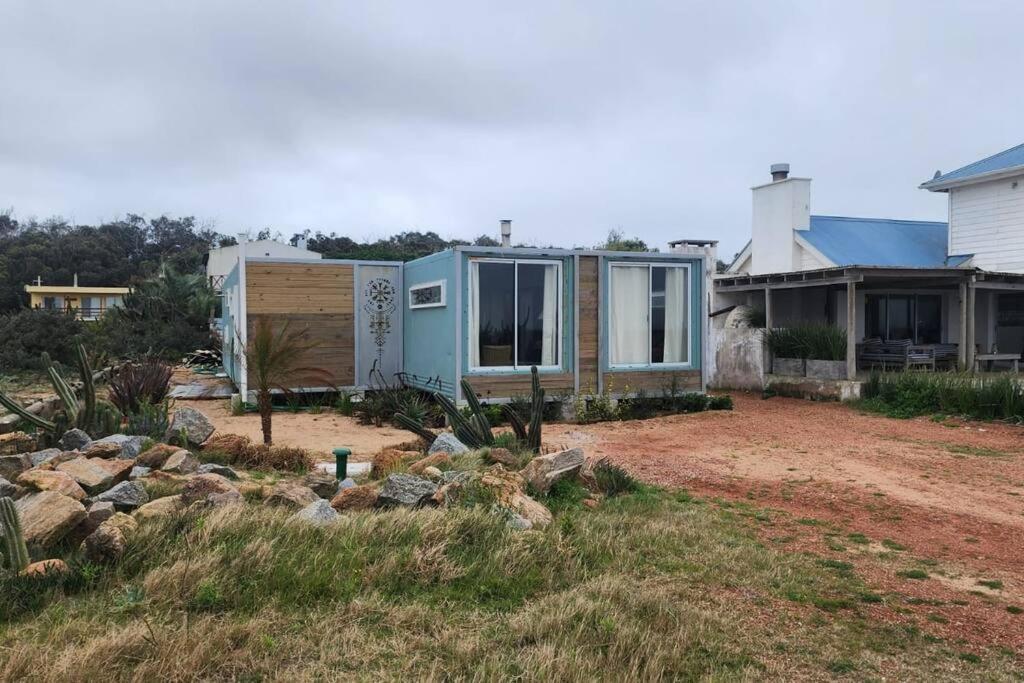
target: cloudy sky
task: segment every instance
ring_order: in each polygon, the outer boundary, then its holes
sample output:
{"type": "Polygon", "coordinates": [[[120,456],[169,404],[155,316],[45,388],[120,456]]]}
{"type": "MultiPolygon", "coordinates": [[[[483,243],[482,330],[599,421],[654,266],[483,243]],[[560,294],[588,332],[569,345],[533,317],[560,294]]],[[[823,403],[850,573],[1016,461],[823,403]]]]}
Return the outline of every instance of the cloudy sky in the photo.
{"type": "Polygon", "coordinates": [[[718,238],[727,257],[749,238],[750,186],[766,180],[771,162],[789,161],[795,175],[812,176],[812,212],[944,220],[945,198],[915,188],[938,168],[945,171],[1024,141],[1023,4],[982,2],[602,2],[247,2],[65,2],[0,0],[0,208],[12,208],[17,218],[61,216],[82,224],[127,213],[192,215],[226,233],[269,226],[288,234],[307,228],[366,238],[414,228],[465,238],[497,231],[498,218],[514,218],[514,238],[537,243],[592,246],[614,227],[659,246],[678,237],[718,238]]]}

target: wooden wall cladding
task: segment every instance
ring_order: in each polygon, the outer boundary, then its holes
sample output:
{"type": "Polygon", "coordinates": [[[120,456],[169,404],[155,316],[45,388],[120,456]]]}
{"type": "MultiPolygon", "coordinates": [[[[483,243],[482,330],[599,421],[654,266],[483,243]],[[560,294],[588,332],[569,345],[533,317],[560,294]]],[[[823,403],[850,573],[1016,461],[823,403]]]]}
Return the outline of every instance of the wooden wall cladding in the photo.
{"type": "Polygon", "coordinates": [[[673,377],[676,377],[678,389],[685,391],[701,391],[701,370],[680,370],[678,371],[650,371],[606,372],[603,376],[605,390],[611,394],[634,393],[641,389],[645,390],[650,398],[660,396],[665,388],[671,385],[673,377]]]}
{"type": "MultiPolygon", "coordinates": [[[[251,339],[261,319],[269,319],[276,333],[287,322],[290,330],[304,330],[308,339],[316,342],[317,346],[306,353],[301,365],[324,370],[330,378],[332,384],[340,387],[355,385],[354,317],[349,315],[285,314],[283,313],[248,315],[249,338],[251,339]]],[[[298,376],[288,380],[288,388],[296,388],[325,385],[323,378],[298,376]]],[[[253,375],[250,369],[249,376],[250,388],[253,388],[253,375]]]]}
{"type": "Polygon", "coordinates": [[[595,256],[580,256],[579,261],[579,283],[577,289],[579,312],[579,325],[577,342],[579,346],[579,390],[581,394],[597,394],[599,385],[598,375],[599,371],[599,259],[595,256]]]}
{"type": "Polygon", "coordinates": [[[332,264],[255,263],[246,263],[247,310],[249,315],[265,313],[352,315],[354,306],[354,279],[353,266],[332,264]]]}
{"type": "MultiPolygon", "coordinates": [[[[510,398],[517,395],[528,395],[531,390],[531,373],[518,374],[486,375],[468,375],[464,378],[469,382],[480,399],[491,399],[510,398]]],[[[574,389],[574,375],[570,373],[540,373],[540,383],[550,398],[552,393],[572,393],[574,389]]]]}

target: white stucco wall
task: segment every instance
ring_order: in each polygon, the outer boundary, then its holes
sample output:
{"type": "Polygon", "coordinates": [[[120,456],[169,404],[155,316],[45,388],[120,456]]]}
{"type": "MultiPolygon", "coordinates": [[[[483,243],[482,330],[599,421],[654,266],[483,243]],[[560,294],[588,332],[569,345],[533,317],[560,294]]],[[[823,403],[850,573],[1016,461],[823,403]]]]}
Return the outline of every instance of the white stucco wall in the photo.
{"type": "MultiPolygon", "coordinates": [[[[322,254],[271,240],[258,240],[245,243],[247,256],[307,259],[322,259],[322,254]]],[[[209,281],[216,283],[226,276],[237,263],[239,247],[236,245],[211,249],[209,252],[206,272],[209,281]]]]}
{"type": "Polygon", "coordinates": [[[986,270],[1024,273],[1024,174],[1014,177],[950,189],[949,208],[949,221],[950,225],[949,254],[976,254],[971,265],[986,270]]]}
{"type": "Polygon", "coordinates": [[[799,270],[801,256],[800,249],[793,239],[793,230],[809,230],[810,210],[810,178],[789,178],[752,188],[752,256],[749,274],[759,274],[799,270]]]}

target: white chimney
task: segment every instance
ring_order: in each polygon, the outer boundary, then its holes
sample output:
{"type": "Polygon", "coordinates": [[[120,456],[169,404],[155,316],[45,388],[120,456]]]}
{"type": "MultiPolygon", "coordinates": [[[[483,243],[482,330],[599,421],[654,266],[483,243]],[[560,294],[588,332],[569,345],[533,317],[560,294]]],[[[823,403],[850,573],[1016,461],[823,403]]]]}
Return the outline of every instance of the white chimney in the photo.
{"type": "Polygon", "coordinates": [[[771,168],[772,182],[752,188],[752,258],[750,271],[751,275],[799,270],[800,265],[797,246],[793,238],[793,230],[809,230],[810,208],[810,178],[789,177],[789,164],[773,164],[771,168]]]}
{"type": "Polygon", "coordinates": [[[75,272],[73,278],[73,287],[77,288],[78,286],[78,276],[77,272],[75,272]]]}
{"type": "Polygon", "coordinates": [[[511,247],[511,227],[512,221],[509,219],[502,219],[500,222],[501,246],[505,248],[511,247]]]}

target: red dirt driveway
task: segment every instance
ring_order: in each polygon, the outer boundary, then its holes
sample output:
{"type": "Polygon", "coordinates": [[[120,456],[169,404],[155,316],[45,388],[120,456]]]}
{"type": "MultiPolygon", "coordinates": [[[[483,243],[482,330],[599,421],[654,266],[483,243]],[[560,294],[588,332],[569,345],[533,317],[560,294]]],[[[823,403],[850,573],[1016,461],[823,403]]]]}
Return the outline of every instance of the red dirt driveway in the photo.
{"type": "Polygon", "coordinates": [[[951,605],[951,614],[931,617],[935,628],[969,640],[995,642],[1022,651],[1024,647],[1024,615],[1016,616],[1016,610],[1024,605],[1024,427],[1006,424],[927,419],[898,420],[861,412],[846,405],[734,393],[735,410],[585,426],[550,425],[545,436],[551,445],[582,446],[591,454],[606,455],[644,481],[790,513],[760,532],[770,540],[840,558],[865,557],[864,570],[875,586],[897,591],[912,604],[951,605]],[[931,581],[900,581],[900,571],[924,566],[931,581]]]}

